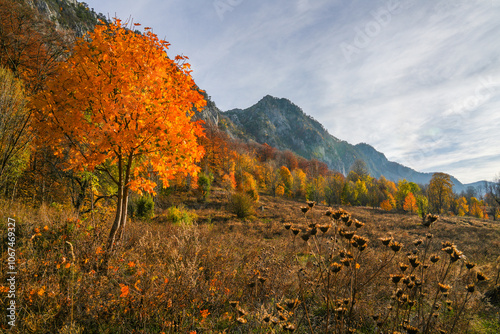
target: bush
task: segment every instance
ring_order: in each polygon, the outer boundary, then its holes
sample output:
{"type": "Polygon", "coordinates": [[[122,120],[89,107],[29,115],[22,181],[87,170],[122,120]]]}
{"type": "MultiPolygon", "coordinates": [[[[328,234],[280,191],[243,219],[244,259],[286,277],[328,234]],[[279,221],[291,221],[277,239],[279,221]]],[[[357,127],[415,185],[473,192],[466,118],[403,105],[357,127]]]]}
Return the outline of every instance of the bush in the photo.
{"type": "Polygon", "coordinates": [[[206,201],[210,195],[211,187],[213,179],[213,175],[211,173],[209,174],[201,173],[199,174],[197,183],[198,185],[198,189],[200,193],[201,197],[202,200],[206,201]]]}
{"type": "Polygon", "coordinates": [[[236,214],[238,218],[244,218],[249,216],[254,213],[254,201],[252,197],[246,193],[240,192],[235,192],[231,197],[229,203],[230,211],[235,214],[236,214]]]}
{"type": "Polygon", "coordinates": [[[173,206],[167,209],[166,212],[165,216],[166,220],[174,224],[181,224],[190,225],[195,221],[199,218],[198,217],[197,214],[192,211],[185,208],[185,207],[181,205],[179,206],[173,206]]]}
{"type": "Polygon", "coordinates": [[[154,199],[150,196],[142,196],[134,200],[129,201],[128,206],[128,215],[131,217],[135,217],[143,219],[149,219],[153,217],[154,213],[154,199]]]}

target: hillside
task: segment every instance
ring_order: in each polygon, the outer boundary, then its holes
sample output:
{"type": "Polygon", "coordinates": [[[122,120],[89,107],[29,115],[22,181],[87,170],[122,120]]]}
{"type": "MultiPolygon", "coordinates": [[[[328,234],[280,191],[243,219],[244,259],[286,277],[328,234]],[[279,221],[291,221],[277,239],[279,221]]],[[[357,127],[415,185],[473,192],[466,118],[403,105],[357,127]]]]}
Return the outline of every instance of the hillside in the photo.
{"type": "Polygon", "coordinates": [[[92,30],[99,20],[106,21],[106,18],[103,14],[97,13],[83,2],[79,2],[75,0],[25,0],[25,3],[32,7],[37,9],[40,14],[56,24],[59,29],[70,30],[74,32],[77,37],[83,36],[87,31],[92,30]]]}

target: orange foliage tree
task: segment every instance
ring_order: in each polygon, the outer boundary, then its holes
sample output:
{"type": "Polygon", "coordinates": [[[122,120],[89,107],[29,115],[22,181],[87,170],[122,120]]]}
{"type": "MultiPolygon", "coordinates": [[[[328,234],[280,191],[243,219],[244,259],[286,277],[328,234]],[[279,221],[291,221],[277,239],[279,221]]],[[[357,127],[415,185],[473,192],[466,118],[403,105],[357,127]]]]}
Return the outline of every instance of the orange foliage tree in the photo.
{"type": "Polygon", "coordinates": [[[386,200],[383,201],[380,205],[381,208],[386,211],[390,211],[394,209],[396,203],[395,202],[394,197],[390,194],[388,194],[386,200]]]}
{"type": "Polygon", "coordinates": [[[415,196],[410,192],[405,198],[403,206],[403,209],[411,213],[416,212],[418,208],[415,196]]]}
{"type": "Polygon", "coordinates": [[[58,76],[47,81],[47,88],[37,96],[35,104],[37,111],[37,128],[40,138],[51,146],[57,156],[67,156],[67,168],[79,170],[99,170],[106,174],[116,186],[116,211],[107,246],[108,254],[112,251],[114,243],[121,238],[126,222],[129,191],[154,193],[155,184],[147,175],[153,173],[159,176],[165,186],[179,173],[196,175],[199,169],[196,164],[203,156],[204,150],[196,140],[203,135],[201,124],[192,121],[194,109],[203,107],[206,102],[195,86],[185,57],[177,56],[174,61],[167,56],[168,42],[161,40],[146,27],[143,35],[133,32],[122,25],[119,19],[109,25],[100,25],[87,37],[78,40],[71,56],[58,67],[58,76]]]}
{"type": "Polygon", "coordinates": [[[55,24],[39,15],[36,10],[22,1],[0,0],[0,65],[10,69],[15,75],[23,80],[28,94],[37,91],[42,88],[43,82],[47,76],[53,75],[59,59],[64,53],[71,38],[70,34],[57,30],[55,24]]]}

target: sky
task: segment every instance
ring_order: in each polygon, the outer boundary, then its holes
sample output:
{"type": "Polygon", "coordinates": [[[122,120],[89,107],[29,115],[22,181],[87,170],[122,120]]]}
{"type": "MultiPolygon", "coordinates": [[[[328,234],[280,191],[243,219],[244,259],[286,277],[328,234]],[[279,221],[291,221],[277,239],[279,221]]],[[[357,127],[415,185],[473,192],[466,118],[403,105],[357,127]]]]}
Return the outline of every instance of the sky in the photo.
{"type": "Polygon", "coordinates": [[[250,107],[266,95],[288,99],[325,126],[332,135],[353,144],[368,143],[392,160],[422,172],[446,172],[456,177],[463,183],[495,179],[500,176],[500,0],[222,0],[86,0],[89,7],[112,18],[129,19],[151,28],[155,34],[171,43],[168,53],[172,56],[179,54],[188,56],[196,83],[203,88],[222,111],[250,107]]]}

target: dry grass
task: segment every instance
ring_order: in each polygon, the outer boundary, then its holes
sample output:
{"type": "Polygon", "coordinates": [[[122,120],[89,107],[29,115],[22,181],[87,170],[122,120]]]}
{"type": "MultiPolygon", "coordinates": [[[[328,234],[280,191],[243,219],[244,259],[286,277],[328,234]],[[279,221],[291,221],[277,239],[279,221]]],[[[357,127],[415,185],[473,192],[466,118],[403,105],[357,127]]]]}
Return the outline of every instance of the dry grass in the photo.
{"type": "MultiPolygon", "coordinates": [[[[325,215],[326,207],[317,205],[305,214],[299,209],[307,204],[285,199],[263,196],[253,215],[241,220],[228,211],[226,192],[215,189],[210,200],[204,204],[186,195],[180,201],[173,195],[162,202],[177,205],[182,203],[198,215],[196,224],[172,224],[159,218],[148,222],[134,221],[129,223],[125,236],[110,264],[109,276],[103,277],[96,273],[108,228],[106,215],[79,218],[72,216],[66,208],[45,207],[35,210],[18,204],[0,203],[2,232],[8,216],[18,221],[17,244],[19,279],[16,301],[20,304],[17,324],[19,333],[250,333],[277,333],[294,331],[298,333],[382,333],[390,332],[413,333],[439,333],[438,329],[453,333],[497,333],[499,329],[498,307],[487,302],[482,295],[493,288],[498,272],[500,229],[496,223],[478,219],[451,217],[441,218],[429,228],[424,227],[417,216],[392,214],[368,208],[345,208],[353,218],[365,224],[358,228],[325,215]],[[362,250],[348,241],[349,231],[354,231],[352,240],[367,239],[367,248],[362,250]],[[452,261],[459,250],[476,266],[468,270],[462,258],[452,261]],[[442,250],[445,240],[453,243],[451,256],[442,250]],[[395,253],[390,247],[395,241],[405,245],[395,253]],[[384,246],[379,238],[393,238],[390,246],[384,246]],[[478,282],[478,271],[490,279],[478,282]],[[439,254],[439,261],[432,263],[430,257],[439,254]],[[404,273],[400,268],[400,262],[409,266],[404,273]],[[324,233],[320,230],[328,224],[330,229],[324,233]],[[311,224],[316,224],[316,233],[312,232],[311,224]],[[420,239],[422,243],[417,246],[413,242],[420,239]],[[291,229],[299,229],[295,237],[291,229]],[[413,269],[411,262],[420,264],[413,269]]],[[[2,262],[6,263],[5,239],[2,245],[2,262]]]]}

